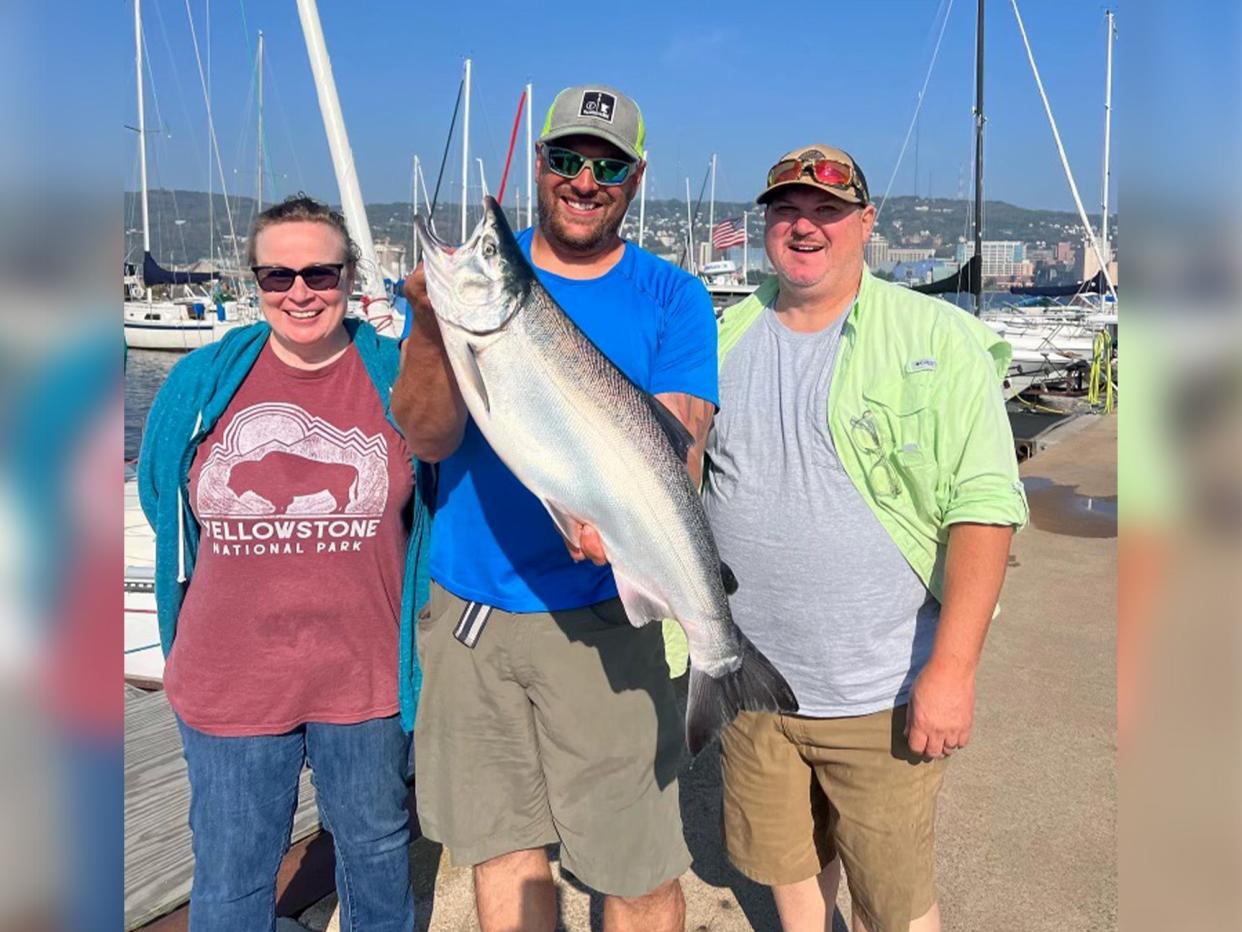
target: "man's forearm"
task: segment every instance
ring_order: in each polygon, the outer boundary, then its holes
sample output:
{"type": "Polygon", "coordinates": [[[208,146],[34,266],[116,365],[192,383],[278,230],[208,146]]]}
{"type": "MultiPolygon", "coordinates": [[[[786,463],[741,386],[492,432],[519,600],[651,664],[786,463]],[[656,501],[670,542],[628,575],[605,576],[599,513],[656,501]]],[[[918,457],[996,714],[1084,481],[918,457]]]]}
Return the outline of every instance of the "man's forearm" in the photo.
{"type": "Polygon", "coordinates": [[[453,453],[460,444],[464,431],[467,412],[434,322],[421,321],[416,310],[416,315],[409,337],[402,346],[400,371],[391,398],[392,411],[412,453],[423,462],[438,462],[453,453]]]}
{"type": "Polygon", "coordinates": [[[694,485],[697,489],[701,482],[704,453],[707,438],[715,411],[715,407],[712,403],[685,393],[670,393],[659,393],[655,397],[674,414],[691,435],[692,443],[687,455],[687,467],[694,485]]]}
{"type": "Polygon", "coordinates": [[[945,570],[944,597],[932,653],[927,665],[964,674],[973,674],[978,664],[986,635],[1003,582],[1013,531],[1013,527],[962,523],[950,527],[945,570]]]}

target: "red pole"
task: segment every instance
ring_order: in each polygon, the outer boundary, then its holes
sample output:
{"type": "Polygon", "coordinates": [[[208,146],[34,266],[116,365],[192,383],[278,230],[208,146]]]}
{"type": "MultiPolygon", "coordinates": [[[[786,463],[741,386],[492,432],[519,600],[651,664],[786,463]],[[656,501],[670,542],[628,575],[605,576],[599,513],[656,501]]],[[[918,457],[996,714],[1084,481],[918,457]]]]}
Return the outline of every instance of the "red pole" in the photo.
{"type": "Polygon", "coordinates": [[[523,89],[519,102],[512,129],[510,142],[499,189],[496,199],[498,205],[502,203],[508,175],[517,137],[521,117],[525,103],[526,93],[523,89]]]}

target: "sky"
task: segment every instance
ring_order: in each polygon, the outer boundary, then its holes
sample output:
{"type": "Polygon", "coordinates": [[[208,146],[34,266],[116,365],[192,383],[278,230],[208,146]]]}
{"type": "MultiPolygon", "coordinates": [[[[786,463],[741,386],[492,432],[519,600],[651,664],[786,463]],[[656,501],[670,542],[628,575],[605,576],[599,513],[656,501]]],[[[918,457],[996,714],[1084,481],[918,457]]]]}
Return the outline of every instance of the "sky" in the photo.
{"type": "MultiPolygon", "coordinates": [[[[364,198],[369,202],[410,200],[412,156],[420,155],[429,188],[434,186],[465,58],[472,57],[471,199],[479,197],[476,156],[483,158],[489,189],[497,189],[519,94],[532,82],[536,132],[554,92],[573,83],[600,82],[616,86],[640,102],[648,128],[648,198],[684,198],[686,177],[697,195],[712,154],[717,154],[717,199],[749,200],[760,190],[766,170],[786,149],[816,141],[847,148],[862,166],[877,199],[888,189],[946,13],[949,17],[914,134],[891,186],[892,193],[969,197],[972,172],[975,2],[967,0],[877,0],[829,6],[746,2],[677,3],[625,0],[610,17],[607,3],[427,4],[394,0],[320,0],[320,14],[364,198]]],[[[265,35],[265,119],[269,163],[268,196],[302,191],[337,202],[337,189],[294,0],[143,0],[147,66],[146,101],[150,186],[207,190],[209,141],[206,112],[186,5],[192,13],[204,70],[209,66],[212,110],[225,183],[231,193],[253,194],[257,186],[254,46],[260,28],[265,35]]],[[[1073,209],[1073,203],[1008,0],[987,0],[985,196],[1032,208],[1073,209]]],[[[1020,7],[1085,206],[1096,212],[1101,196],[1106,38],[1105,4],[1088,0],[1025,0],[1020,7]]],[[[136,123],[131,0],[118,6],[129,64],[123,124],[127,190],[137,189],[136,123]]],[[[454,137],[440,200],[460,199],[460,136],[454,137]]],[[[1116,74],[1127,68],[1125,4],[1118,4],[1118,36],[1114,50],[1116,74]]],[[[525,183],[524,124],[509,186],[525,183]]],[[[1114,146],[1130,114],[1115,87],[1114,146]]]]}

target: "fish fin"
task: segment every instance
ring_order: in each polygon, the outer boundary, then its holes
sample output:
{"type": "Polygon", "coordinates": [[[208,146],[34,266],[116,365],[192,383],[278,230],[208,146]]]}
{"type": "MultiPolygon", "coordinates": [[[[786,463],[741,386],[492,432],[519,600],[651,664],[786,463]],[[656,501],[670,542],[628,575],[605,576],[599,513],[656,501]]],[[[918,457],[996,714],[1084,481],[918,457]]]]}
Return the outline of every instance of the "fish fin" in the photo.
{"type": "Polygon", "coordinates": [[[722,581],[726,595],[732,595],[736,593],[738,589],[738,582],[736,576],[727,564],[721,561],[720,568],[722,581]]]}
{"type": "Polygon", "coordinates": [[[696,755],[720,733],[743,710],[791,714],[798,711],[798,702],[786,680],[764,655],[738,631],[741,662],[736,670],[719,678],[715,678],[691,666],[686,725],[687,746],[692,755],[696,755]]]}
{"type": "Polygon", "coordinates": [[[470,386],[479,396],[485,411],[490,412],[490,405],[489,398],[482,374],[477,362],[476,351],[473,344],[467,343],[465,356],[466,362],[463,368],[466,379],[470,382],[470,386]]]}
{"type": "Polygon", "coordinates": [[[687,460],[694,441],[693,436],[672,411],[653,395],[647,395],[648,402],[660,425],[670,442],[679,459],[683,461],[687,460]]]}
{"type": "Polygon", "coordinates": [[[564,507],[555,502],[545,499],[541,499],[542,503],[552,518],[558,530],[565,539],[576,548],[580,546],[578,527],[581,522],[577,521],[564,507]]]}
{"type": "Polygon", "coordinates": [[[631,624],[636,627],[642,627],[650,622],[673,617],[671,609],[665,604],[664,600],[648,592],[624,575],[617,572],[614,566],[614,575],[619,595],[631,624]]]}

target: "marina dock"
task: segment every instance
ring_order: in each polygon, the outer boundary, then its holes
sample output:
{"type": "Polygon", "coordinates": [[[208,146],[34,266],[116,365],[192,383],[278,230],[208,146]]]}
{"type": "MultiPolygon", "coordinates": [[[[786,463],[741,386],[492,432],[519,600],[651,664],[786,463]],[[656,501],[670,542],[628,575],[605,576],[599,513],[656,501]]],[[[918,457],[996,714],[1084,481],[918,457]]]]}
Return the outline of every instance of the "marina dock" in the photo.
{"type": "MultiPolygon", "coordinates": [[[[937,871],[944,928],[962,932],[1052,932],[1110,930],[1116,927],[1115,619],[1116,609],[1116,418],[1083,415],[1040,437],[1040,454],[1021,465],[1032,507],[1032,524],[1015,539],[999,615],[991,629],[977,681],[977,712],[971,744],[951,760],[938,811],[937,871]]],[[[770,893],[736,873],[724,859],[719,836],[719,763],[713,746],[681,777],[683,819],[694,862],[684,879],[688,930],[775,932],[780,929],[770,893]]],[[[459,932],[476,929],[470,869],[452,866],[438,846],[422,838],[412,846],[420,930],[459,932]]],[[[602,900],[558,874],[563,929],[577,932],[601,928],[602,900]]],[[[299,916],[305,928],[336,932],[333,895],[299,916]]],[[[836,930],[848,930],[849,899],[842,885],[836,930]]]]}
{"type": "MultiPolygon", "coordinates": [[[[142,691],[126,684],[124,787],[125,834],[124,860],[125,880],[125,929],[145,928],[167,932],[185,927],[186,911],[176,909],[189,900],[193,866],[188,820],[190,796],[179,730],[163,691],[142,691]]],[[[295,845],[319,833],[319,818],[309,769],[302,770],[298,805],[293,821],[292,840],[295,845]]]]}

